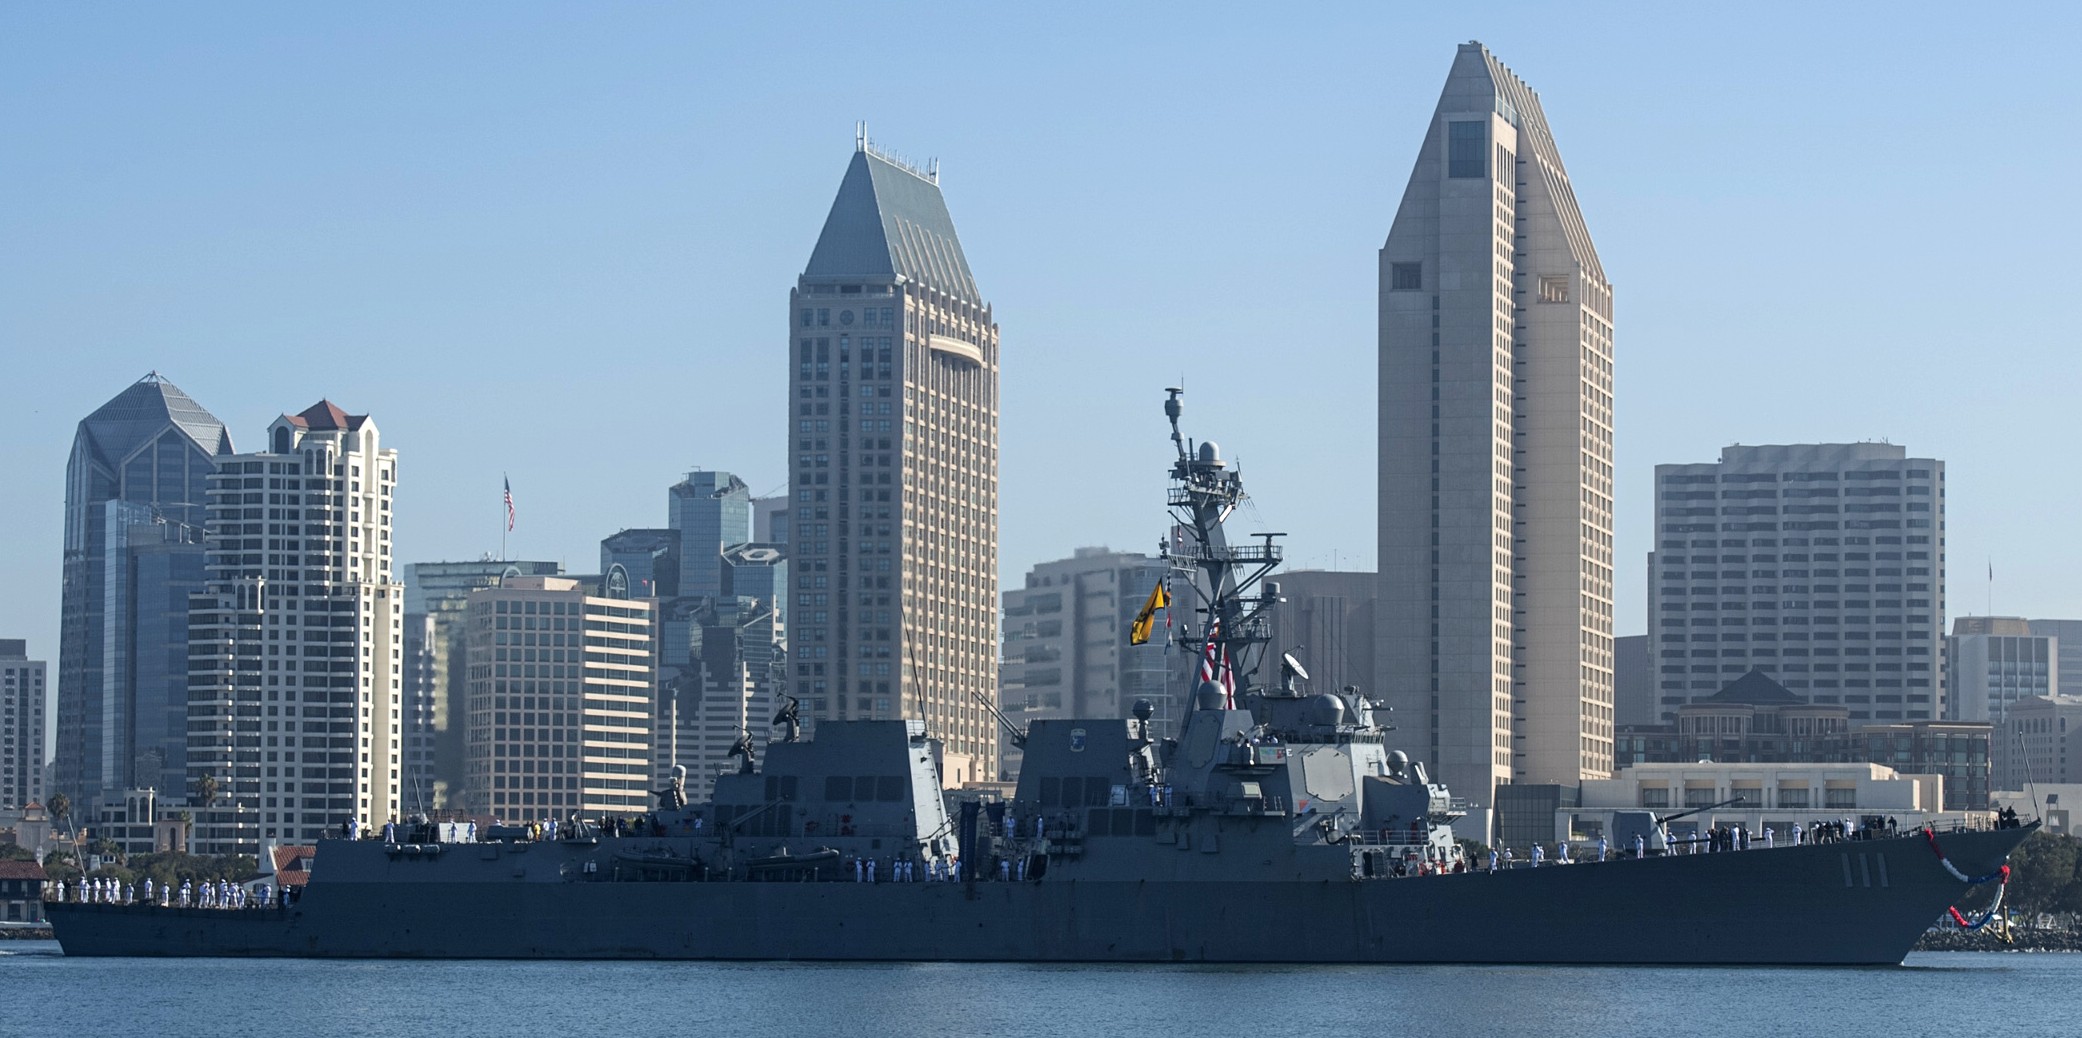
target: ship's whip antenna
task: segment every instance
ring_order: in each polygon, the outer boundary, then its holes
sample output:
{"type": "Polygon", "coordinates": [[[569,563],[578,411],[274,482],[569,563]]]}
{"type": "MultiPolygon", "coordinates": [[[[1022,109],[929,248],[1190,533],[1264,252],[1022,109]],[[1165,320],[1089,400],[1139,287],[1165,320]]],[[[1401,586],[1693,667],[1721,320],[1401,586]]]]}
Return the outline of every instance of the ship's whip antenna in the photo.
{"type": "Polygon", "coordinates": [[[1182,412],[1180,398],[1185,390],[1179,387],[1169,387],[1166,391],[1169,395],[1165,404],[1165,411],[1171,427],[1171,438],[1181,460],[1187,459],[1187,451],[1180,429],[1179,423],[1182,412]]]}

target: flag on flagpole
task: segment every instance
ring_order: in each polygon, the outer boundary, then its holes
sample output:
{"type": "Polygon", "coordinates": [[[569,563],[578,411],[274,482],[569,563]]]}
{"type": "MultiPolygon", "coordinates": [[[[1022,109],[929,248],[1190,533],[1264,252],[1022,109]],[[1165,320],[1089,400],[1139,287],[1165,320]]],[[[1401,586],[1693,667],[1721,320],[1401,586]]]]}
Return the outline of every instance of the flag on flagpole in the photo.
{"type": "Polygon", "coordinates": [[[506,514],[506,528],[509,533],[515,528],[516,512],[509,478],[502,477],[504,484],[504,503],[506,514]]]}
{"type": "Polygon", "coordinates": [[[1168,609],[1170,599],[1164,582],[1160,580],[1131,624],[1130,645],[1142,645],[1148,642],[1152,633],[1155,613],[1159,609],[1168,609]]]}

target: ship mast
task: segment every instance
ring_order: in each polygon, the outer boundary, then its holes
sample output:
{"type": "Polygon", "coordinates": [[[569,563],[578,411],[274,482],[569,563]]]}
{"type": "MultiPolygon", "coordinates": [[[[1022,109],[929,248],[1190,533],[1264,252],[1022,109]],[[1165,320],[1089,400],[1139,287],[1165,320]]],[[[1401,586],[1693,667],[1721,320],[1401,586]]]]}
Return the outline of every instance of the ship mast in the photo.
{"type": "Polygon", "coordinates": [[[1165,410],[1177,456],[1172,468],[1168,503],[1175,527],[1162,552],[1174,572],[1173,595],[1190,588],[1200,622],[1180,625],[1173,640],[1196,661],[1195,699],[1206,686],[1208,675],[1222,695],[1224,708],[1233,708],[1257,688],[1255,677],[1271,635],[1269,611],[1279,600],[1277,586],[1264,579],[1281,562],[1280,533],[1251,533],[1260,543],[1229,544],[1224,524],[1246,497],[1239,472],[1221,457],[1218,445],[1209,440],[1195,444],[1183,437],[1180,427],[1182,388],[1168,388],[1165,410]]]}

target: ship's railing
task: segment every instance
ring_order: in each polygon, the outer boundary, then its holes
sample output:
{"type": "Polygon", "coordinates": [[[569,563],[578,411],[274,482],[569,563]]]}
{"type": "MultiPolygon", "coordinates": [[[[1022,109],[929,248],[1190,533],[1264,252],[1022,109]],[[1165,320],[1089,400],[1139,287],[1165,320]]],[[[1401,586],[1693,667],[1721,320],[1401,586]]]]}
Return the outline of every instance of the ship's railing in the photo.
{"type": "MultiPolygon", "coordinates": [[[[1210,547],[1202,545],[1190,545],[1168,551],[1169,558],[1199,562],[1221,562],[1243,565],[1269,564],[1279,562],[1283,556],[1279,545],[1255,544],[1246,543],[1219,547],[1210,547]]],[[[1185,504],[1189,502],[1174,500],[1172,504],[1185,504]]]]}
{"type": "Polygon", "coordinates": [[[1414,852],[1420,852],[1424,848],[1435,845],[1427,843],[1425,837],[1414,834],[1406,827],[1396,827],[1384,832],[1377,830],[1355,830],[1345,835],[1340,841],[1364,847],[1407,848],[1414,852]]]}

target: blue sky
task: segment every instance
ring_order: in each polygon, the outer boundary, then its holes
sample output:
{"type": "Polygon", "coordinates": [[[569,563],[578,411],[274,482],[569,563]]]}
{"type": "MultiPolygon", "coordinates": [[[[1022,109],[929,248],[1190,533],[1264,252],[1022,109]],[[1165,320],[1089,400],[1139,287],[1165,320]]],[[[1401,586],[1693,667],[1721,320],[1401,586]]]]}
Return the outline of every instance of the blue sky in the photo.
{"type": "Polygon", "coordinates": [[[1948,462],[1950,611],[1985,612],[1991,559],[1998,613],[2082,617],[2075,340],[2076,12],[2056,6],[1778,5],[1355,5],[15,5],[0,11],[0,631],[55,661],[63,464],[76,421],[148,370],[160,370],[256,447],[268,420],[324,397],[373,416],[402,456],[398,540],[403,561],[474,557],[498,547],[501,473],[511,474],[522,517],[511,552],[595,569],[598,538],[626,526],[663,525],[665,488],[691,466],[736,470],[762,492],[782,483],[787,293],[809,253],[864,118],[877,142],[922,161],[934,156],[966,250],[1003,333],[1002,558],[1006,579],[1086,543],[1148,549],[1163,528],[1161,387],[1187,380],[1189,429],[1242,459],[1264,527],[1288,531],[1295,565],[1372,567],[1375,260],[1457,42],[1480,38],[1539,91],[1616,294],[1620,633],[1641,631],[1654,463],[1712,460],[1724,444],[1885,439],[1948,462]]]}

